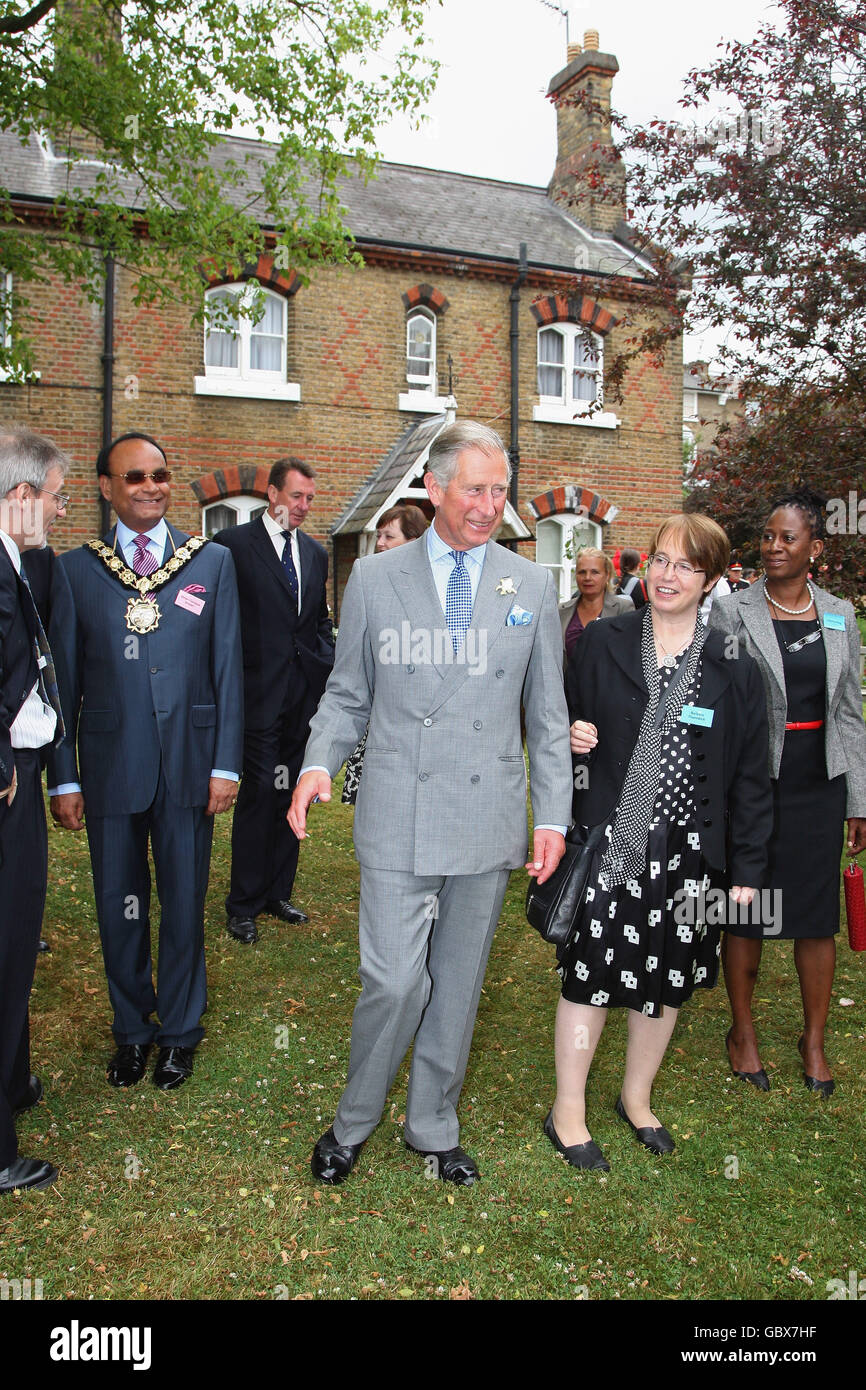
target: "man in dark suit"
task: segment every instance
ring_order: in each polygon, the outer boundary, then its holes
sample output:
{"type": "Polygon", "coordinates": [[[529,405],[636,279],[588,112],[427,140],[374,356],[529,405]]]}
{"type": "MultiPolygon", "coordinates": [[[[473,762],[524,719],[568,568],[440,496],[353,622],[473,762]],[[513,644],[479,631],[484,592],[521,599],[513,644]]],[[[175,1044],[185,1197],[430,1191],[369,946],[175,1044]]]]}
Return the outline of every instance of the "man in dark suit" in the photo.
{"type": "Polygon", "coordinates": [[[86,812],[97,911],[117,1048],[107,1075],[112,1086],[131,1086],[143,1076],[152,1043],[160,1048],[152,1080],[160,1089],[174,1089],[191,1076],[194,1050],[204,1033],[199,1020],[206,1007],[203,912],[209,872],[214,817],[235,802],[242,747],[242,685],[238,603],[233,564],[225,550],[166,524],[171,475],[162,448],[148,436],[131,432],[102,450],[96,465],[100,490],[116,511],[117,525],[102,542],[93,541],[59,559],[70,585],[68,601],[57,593],[51,625],[68,735],[48,764],[52,817],[66,829],[81,830],[86,812]],[[149,840],[161,903],[158,985],[154,992],[151,969],[149,840]]]}
{"type": "Polygon", "coordinates": [[[257,939],[256,918],[262,911],[294,924],[309,920],[291,901],[300,845],[285,820],[313,716],[333,665],[334,642],[326,595],[328,564],[326,549],[300,529],[315,498],[315,471],[297,458],[284,458],[273,465],[269,476],[267,512],[251,522],[221,531],[214,540],[230,549],[235,562],[240,600],[244,672],[244,741],[243,776],[233,822],[231,884],[226,904],[229,934],[248,945],[257,939]]]}
{"type": "Polygon", "coordinates": [[[0,431],[0,1191],[47,1186],[57,1178],[57,1169],[47,1161],[19,1156],[13,1116],[36,1105],[44,1093],[40,1080],[30,1073],[28,1005],[45,900],[47,869],[47,839],[41,779],[42,750],[63,733],[51,656],[32,596],[21,568],[21,551],[42,545],[54,518],[65,510],[67,499],[61,492],[67,460],[54,443],[24,428],[0,431]]]}

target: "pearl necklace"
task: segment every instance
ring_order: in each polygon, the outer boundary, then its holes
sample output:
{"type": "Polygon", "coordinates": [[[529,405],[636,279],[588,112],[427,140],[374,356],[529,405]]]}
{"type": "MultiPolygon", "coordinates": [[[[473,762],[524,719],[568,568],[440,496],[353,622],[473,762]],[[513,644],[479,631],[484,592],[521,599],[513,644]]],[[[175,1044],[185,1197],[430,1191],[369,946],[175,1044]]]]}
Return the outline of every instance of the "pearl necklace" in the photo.
{"type": "Polygon", "coordinates": [[[766,576],[763,580],[765,595],[772,606],[780,611],[792,616],[799,616],[809,611],[814,603],[814,591],[812,586],[807,578],[806,585],[809,595],[809,601],[806,606],[800,609],[794,609],[783,606],[771,597],[768,590],[766,576]]]}

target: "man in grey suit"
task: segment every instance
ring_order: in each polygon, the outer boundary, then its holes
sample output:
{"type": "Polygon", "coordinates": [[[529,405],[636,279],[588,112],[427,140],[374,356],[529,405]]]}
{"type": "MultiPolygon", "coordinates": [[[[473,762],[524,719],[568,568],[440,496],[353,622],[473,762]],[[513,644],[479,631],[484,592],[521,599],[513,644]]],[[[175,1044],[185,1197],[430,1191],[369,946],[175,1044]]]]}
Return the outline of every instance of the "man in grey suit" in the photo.
{"type": "Polygon", "coordinates": [[[428,1159],[428,1171],[465,1186],[480,1176],[473,1160],[459,1146],[458,1105],[486,963],[511,869],[523,864],[527,850],[526,777],[521,734],[521,704],[524,708],[535,828],[530,873],[543,883],[559,864],[571,811],[572,773],[561,665],[561,639],[552,574],[491,541],[504,512],[509,470],[501,440],[490,428],[473,422],[457,422],[441,432],[431,448],[425,485],[435,508],[435,521],[423,538],[356,562],[344,596],[334,670],[313,722],[288,821],[302,839],[310,803],[330,800],[331,780],[370,722],[364,768],[355,812],[354,841],[362,872],[359,919],[362,992],[354,1011],[348,1080],[331,1129],[317,1142],[311,1163],[315,1176],[328,1184],[344,1180],[381,1115],[391,1083],[410,1044],[414,1043],[406,1110],[405,1143],[428,1159]]]}

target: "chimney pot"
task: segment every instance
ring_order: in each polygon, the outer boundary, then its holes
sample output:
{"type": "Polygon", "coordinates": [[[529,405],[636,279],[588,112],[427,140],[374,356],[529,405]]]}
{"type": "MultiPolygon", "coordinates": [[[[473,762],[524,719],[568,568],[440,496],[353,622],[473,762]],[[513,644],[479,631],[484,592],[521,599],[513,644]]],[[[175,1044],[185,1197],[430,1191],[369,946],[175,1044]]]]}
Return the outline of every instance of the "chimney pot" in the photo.
{"type": "Polygon", "coordinates": [[[570,42],[567,47],[567,63],[570,63],[582,53],[582,45],[578,42],[570,42]]]}
{"type": "Polygon", "coordinates": [[[599,32],[596,30],[586,30],[584,34],[583,46],[586,51],[599,51],[599,32]]]}

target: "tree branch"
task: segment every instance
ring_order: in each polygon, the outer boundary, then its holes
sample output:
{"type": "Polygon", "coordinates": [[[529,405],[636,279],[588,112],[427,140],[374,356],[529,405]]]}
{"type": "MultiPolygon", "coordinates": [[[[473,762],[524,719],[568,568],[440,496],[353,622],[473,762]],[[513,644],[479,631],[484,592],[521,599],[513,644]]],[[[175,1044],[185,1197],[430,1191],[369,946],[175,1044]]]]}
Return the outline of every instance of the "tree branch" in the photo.
{"type": "Polygon", "coordinates": [[[0,34],[19,34],[32,28],[47,14],[55,7],[57,0],[40,0],[39,4],[34,5],[27,13],[19,17],[9,17],[0,19],[0,34]]]}

